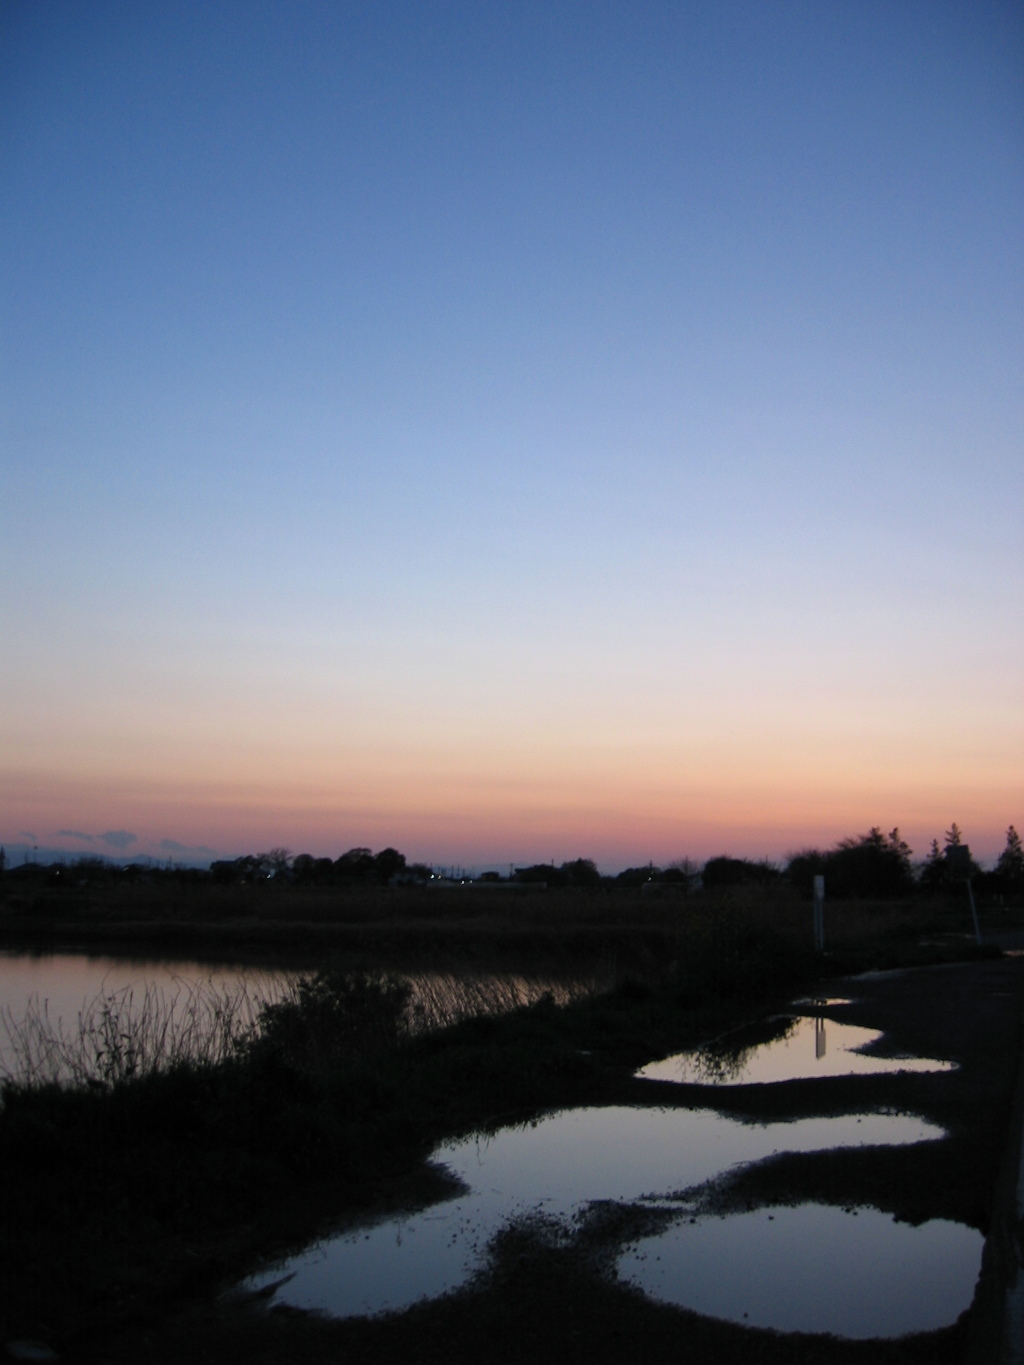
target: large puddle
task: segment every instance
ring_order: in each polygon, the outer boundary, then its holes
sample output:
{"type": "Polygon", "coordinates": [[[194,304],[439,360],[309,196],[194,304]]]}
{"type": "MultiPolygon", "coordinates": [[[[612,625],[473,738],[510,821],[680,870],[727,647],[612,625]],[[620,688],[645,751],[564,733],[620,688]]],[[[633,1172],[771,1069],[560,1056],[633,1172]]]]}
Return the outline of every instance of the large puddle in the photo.
{"type": "Polygon", "coordinates": [[[883,1035],[879,1032],[817,1016],[794,1017],[786,1016],[728,1034],[711,1044],[650,1063],[635,1073],[641,1079],[715,1085],[740,1085],[770,1083],[801,1079],[899,1072],[946,1071],[954,1069],[953,1062],[915,1057],[885,1057],[866,1050],[876,1045],[883,1035]]]}
{"type": "Polygon", "coordinates": [[[976,1230],[947,1220],[931,1220],[917,1227],[897,1222],[874,1208],[847,1209],[811,1204],[679,1222],[662,1234],[644,1239],[618,1259],[618,1275],[653,1296],[712,1317],[783,1331],[828,1332],[850,1338],[892,1337],[948,1326],[971,1304],[984,1240],[976,1230]]]}
{"type": "Polygon", "coordinates": [[[248,1288],[262,1288],[290,1275],[277,1292],[277,1301],[343,1316],[398,1310],[463,1285],[485,1265],[488,1242],[513,1219],[536,1215],[559,1219],[566,1226],[594,1200],[628,1204],[648,1199],[660,1204],[743,1163],[760,1160],[778,1151],[807,1152],[840,1146],[913,1143],[943,1137],[943,1130],[915,1116],[868,1114],[798,1120],[788,1123],[746,1124],[707,1110],[610,1107],[573,1110],[546,1117],[527,1127],[501,1129],[496,1135],[443,1145],[432,1154],[467,1188],[465,1193],[424,1211],[355,1230],[327,1241],[249,1281],[248,1288]]]}

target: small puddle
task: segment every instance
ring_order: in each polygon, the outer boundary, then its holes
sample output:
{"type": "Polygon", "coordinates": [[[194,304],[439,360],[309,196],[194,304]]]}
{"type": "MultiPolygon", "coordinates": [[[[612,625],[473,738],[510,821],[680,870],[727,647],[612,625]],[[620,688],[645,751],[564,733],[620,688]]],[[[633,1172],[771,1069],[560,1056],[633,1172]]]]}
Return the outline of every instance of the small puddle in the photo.
{"type": "Polygon", "coordinates": [[[826,998],[816,997],[803,997],[791,1002],[793,1008],[812,1008],[816,1010],[850,1005],[854,1003],[853,999],[846,997],[830,997],[826,998]]]}
{"type": "Polygon", "coordinates": [[[938,1072],[956,1069],[954,1062],[914,1057],[885,1057],[863,1051],[883,1037],[879,1031],[837,1022],[818,1015],[792,1018],[785,1016],[730,1033],[700,1048],[676,1054],[646,1065],[634,1074],[641,1079],[721,1086],[772,1083],[797,1079],[902,1072],[938,1072]]]}
{"type": "Polygon", "coordinates": [[[664,1233],[637,1242],[618,1260],[618,1276],[655,1298],[719,1319],[788,1332],[828,1332],[851,1338],[892,1337],[949,1326],[971,1303],[980,1266],[984,1238],[974,1229],[944,1219],[912,1227],[872,1208],[845,1210],[817,1203],[676,1223],[664,1233]]]}
{"type": "Polygon", "coordinates": [[[290,1279],[277,1290],[276,1301],[344,1317],[400,1310],[463,1285],[485,1265],[489,1240],[513,1219],[534,1213],[567,1221],[592,1201],[635,1202],[649,1197],[664,1199],[723,1174],[736,1165],[760,1160],[778,1151],[807,1152],[842,1146],[909,1144],[944,1137],[943,1129],[908,1115],[864,1114],[749,1125],[707,1110],[606,1107],[564,1111],[529,1125],[438,1147],[432,1156],[467,1187],[464,1194],[420,1212],[355,1229],[321,1243],[246,1283],[245,1289],[261,1289],[288,1275],[290,1279]]]}

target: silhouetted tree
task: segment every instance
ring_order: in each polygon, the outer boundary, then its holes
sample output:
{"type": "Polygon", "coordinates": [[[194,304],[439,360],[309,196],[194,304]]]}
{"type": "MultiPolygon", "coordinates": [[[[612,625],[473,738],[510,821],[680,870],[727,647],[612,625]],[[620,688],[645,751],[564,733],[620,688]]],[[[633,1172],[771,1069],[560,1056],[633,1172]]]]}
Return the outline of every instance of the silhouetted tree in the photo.
{"type": "Polygon", "coordinates": [[[615,878],[616,884],[626,886],[638,886],[650,881],[660,880],[663,874],[662,869],[652,864],[639,867],[635,867],[624,869],[615,878]]]}
{"type": "Polygon", "coordinates": [[[515,869],[514,880],[521,882],[534,884],[543,882],[550,886],[560,886],[565,884],[566,878],[560,870],[552,864],[537,864],[515,869]]]}
{"type": "Polygon", "coordinates": [[[380,851],[374,858],[374,865],[377,878],[381,883],[385,884],[394,876],[406,867],[406,860],[405,856],[393,848],[389,847],[380,851]]]}
{"type": "Polygon", "coordinates": [[[962,859],[957,853],[950,857],[951,850],[959,850],[965,847],[962,837],[962,833],[957,823],[953,822],[950,829],[945,832],[945,840],[944,858],[947,864],[947,870],[950,879],[962,880],[966,878],[977,876],[981,873],[981,868],[973,858],[962,859]],[[955,863],[955,872],[952,868],[955,863]]]}
{"type": "Polygon", "coordinates": [[[913,886],[909,847],[901,840],[897,828],[887,838],[878,827],[873,827],[866,835],[842,840],[837,848],[829,854],[825,875],[832,894],[845,894],[884,898],[890,898],[908,893],[913,886]]]}
{"type": "Polygon", "coordinates": [[[944,847],[940,848],[937,838],[933,839],[927,859],[921,868],[919,878],[922,888],[933,891],[943,889],[967,877],[981,876],[981,868],[972,857],[964,864],[960,864],[958,855],[949,856],[951,851],[964,848],[962,833],[955,821],[944,834],[944,847]]]}
{"type": "Polygon", "coordinates": [[[721,855],[710,860],[703,866],[702,881],[706,890],[745,884],[768,884],[781,878],[780,870],[767,861],[758,862],[721,855]]]}
{"type": "Polygon", "coordinates": [[[1010,824],[1006,833],[1006,845],[997,862],[996,872],[1007,890],[1017,891],[1024,888],[1024,846],[1014,826],[1010,824]]]}
{"type": "Polygon", "coordinates": [[[330,884],[334,879],[334,863],[330,858],[326,857],[317,858],[309,854],[299,854],[292,859],[291,870],[294,880],[299,883],[307,885],[311,884],[318,885],[330,884]]]}
{"type": "Polygon", "coordinates": [[[282,877],[288,872],[292,856],[290,850],[282,847],[275,847],[257,855],[260,865],[268,876],[277,876],[282,877]]]}
{"type": "Polygon", "coordinates": [[[334,869],[337,880],[343,884],[369,883],[375,879],[375,865],[371,849],[363,847],[355,847],[341,855],[334,863],[334,869]]]}
{"type": "Polygon", "coordinates": [[[949,880],[948,871],[943,852],[937,839],[933,839],[926,859],[920,870],[919,880],[922,887],[929,890],[938,890],[947,885],[949,880]]]}
{"type": "Polygon", "coordinates": [[[785,875],[794,887],[807,896],[812,893],[813,879],[816,875],[825,875],[828,855],[820,850],[806,849],[789,857],[785,869],[785,875]]]}
{"type": "Polygon", "coordinates": [[[887,836],[876,826],[865,834],[841,840],[836,847],[826,852],[808,850],[789,860],[787,872],[792,882],[809,894],[814,875],[825,875],[828,894],[832,896],[855,896],[886,899],[907,894],[912,890],[911,850],[895,829],[887,836]]]}
{"type": "Polygon", "coordinates": [[[907,843],[901,838],[899,828],[895,827],[887,837],[887,845],[889,849],[903,865],[908,877],[912,877],[912,857],[913,851],[907,843]]]}
{"type": "Polygon", "coordinates": [[[596,886],[601,884],[602,878],[593,860],[582,858],[578,858],[573,861],[563,863],[559,870],[569,884],[577,886],[596,886]]]}

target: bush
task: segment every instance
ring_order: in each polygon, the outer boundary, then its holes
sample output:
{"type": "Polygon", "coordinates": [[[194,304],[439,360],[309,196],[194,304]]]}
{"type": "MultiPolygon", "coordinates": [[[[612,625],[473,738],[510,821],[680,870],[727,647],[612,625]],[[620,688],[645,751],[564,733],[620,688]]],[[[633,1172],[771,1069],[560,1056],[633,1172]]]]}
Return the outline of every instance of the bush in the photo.
{"type": "Polygon", "coordinates": [[[843,840],[830,851],[807,850],[790,858],[786,871],[791,883],[805,894],[810,895],[814,876],[825,875],[827,894],[832,897],[860,897],[870,899],[893,899],[909,894],[914,886],[910,860],[911,850],[901,839],[897,828],[887,836],[876,826],[866,834],[843,840]]]}
{"type": "Polygon", "coordinates": [[[321,1067],[351,1055],[380,1052],[393,1047],[407,1034],[410,984],[397,978],[361,972],[326,970],[299,981],[293,998],[265,1005],[260,1013],[258,1034],[246,1048],[258,1061],[272,1054],[292,1067],[321,1067]]]}
{"type": "Polygon", "coordinates": [[[768,861],[753,862],[749,860],[732,858],[724,855],[709,860],[704,866],[702,874],[703,885],[707,890],[748,884],[767,885],[780,880],[781,872],[768,861]]]}

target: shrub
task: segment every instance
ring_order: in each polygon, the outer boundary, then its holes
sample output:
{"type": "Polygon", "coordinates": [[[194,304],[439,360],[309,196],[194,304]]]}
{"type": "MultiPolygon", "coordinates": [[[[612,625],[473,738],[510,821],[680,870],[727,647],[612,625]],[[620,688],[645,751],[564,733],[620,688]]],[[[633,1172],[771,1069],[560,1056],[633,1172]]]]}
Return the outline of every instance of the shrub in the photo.
{"type": "Polygon", "coordinates": [[[827,893],[831,896],[882,899],[898,898],[913,891],[913,879],[910,861],[911,851],[895,829],[886,837],[877,826],[866,834],[843,840],[830,851],[807,850],[790,858],[786,868],[791,883],[806,894],[810,894],[813,876],[825,875],[827,893]]]}
{"type": "Polygon", "coordinates": [[[258,1035],[246,1045],[247,1052],[259,1059],[274,1055],[294,1067],[319,1067],[350,1055],[378,1052],[395,1046],[408,1032],[408,1007],[411,990],[409,983],[387,975],[327,970],[299,981],[292,998],[265,1005],[260,1014],[258,1035]]]}
{"type": "Polygon", "coordinates": [[[710,889],[750,884],[766,885],[780,880],[781,874],[777,868],[767,861],[756,862],[745,859],[734,858],[723,855],[709,860],[704,866],[702,873],[702,881],[705,888],[710,889]]]}

